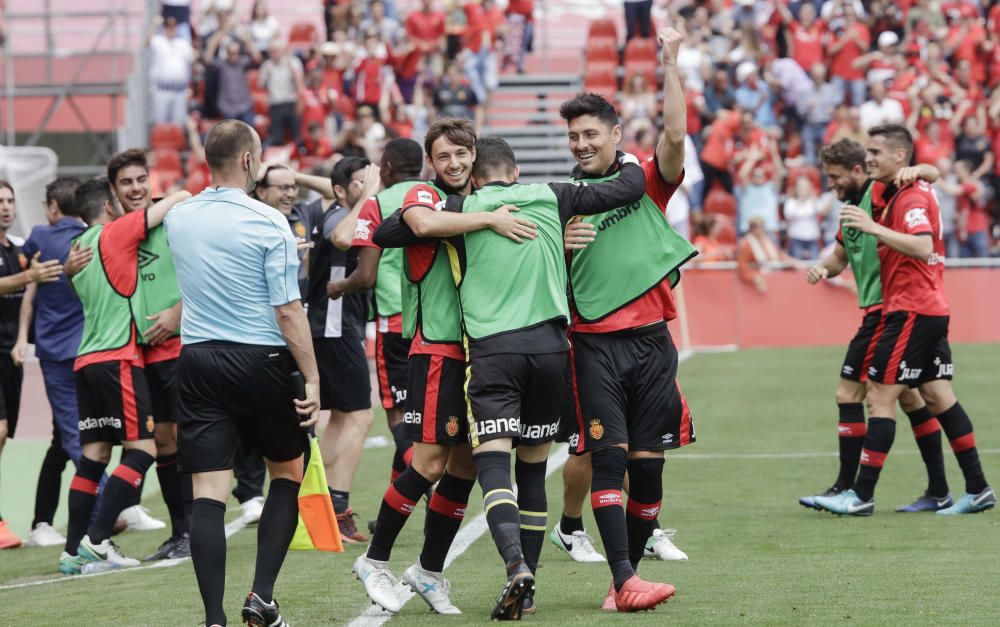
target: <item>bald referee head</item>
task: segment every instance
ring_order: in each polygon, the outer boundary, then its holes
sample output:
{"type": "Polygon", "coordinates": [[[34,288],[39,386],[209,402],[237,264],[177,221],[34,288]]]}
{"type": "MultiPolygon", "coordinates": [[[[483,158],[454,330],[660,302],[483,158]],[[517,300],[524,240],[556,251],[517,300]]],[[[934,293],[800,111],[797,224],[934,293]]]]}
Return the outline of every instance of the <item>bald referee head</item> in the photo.
{"type": "Polygon", "coordinates": [[[210,169],[212,182],[216,187],[233,187],[244,190],[248,194],[252,193],[257,183],[254,177],[260,168],[262,147],[259,135],[250,125],[238,120],[223,120],[211,128],[204,145],[206,161],[210,169]]]}

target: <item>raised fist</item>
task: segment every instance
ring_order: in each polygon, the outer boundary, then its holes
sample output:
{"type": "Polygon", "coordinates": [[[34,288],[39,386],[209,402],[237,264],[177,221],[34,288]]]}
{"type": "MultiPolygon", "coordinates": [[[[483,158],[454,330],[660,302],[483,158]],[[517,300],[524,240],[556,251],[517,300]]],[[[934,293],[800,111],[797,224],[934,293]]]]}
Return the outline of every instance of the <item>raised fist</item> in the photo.
{"type": "Polygon", "coordinates": [[[662,64],[667,65],[676,63],[680,46],[683,40],[683,36],[676,30],[670,27],[664,27],[657,30],[657,38],[662,48],[662,64]]]}

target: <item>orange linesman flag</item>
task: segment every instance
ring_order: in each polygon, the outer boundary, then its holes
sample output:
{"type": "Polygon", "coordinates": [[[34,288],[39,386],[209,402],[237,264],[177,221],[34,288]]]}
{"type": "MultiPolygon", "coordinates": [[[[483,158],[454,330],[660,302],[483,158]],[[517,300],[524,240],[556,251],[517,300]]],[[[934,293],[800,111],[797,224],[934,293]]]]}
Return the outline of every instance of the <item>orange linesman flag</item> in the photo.
{"type": "Polygon", "coordinates": [[[311,436],[309,461],[305,470],[298,497],[299,513],[298,527],[290,545],[291,550],[314,550],[336,552],[344,552],[342,540],[329,493],[318,439],[311,436]]]}

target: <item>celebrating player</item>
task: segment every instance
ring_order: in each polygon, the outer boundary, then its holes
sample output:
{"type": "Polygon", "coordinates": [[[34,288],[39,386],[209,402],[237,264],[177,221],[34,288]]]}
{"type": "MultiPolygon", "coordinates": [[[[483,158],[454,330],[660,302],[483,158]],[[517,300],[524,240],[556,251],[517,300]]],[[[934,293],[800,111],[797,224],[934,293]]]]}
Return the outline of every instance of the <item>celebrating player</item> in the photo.
{"type": "MultiPolygon", "coordinates": [[[[672,586],[641,581],[634,573],[649,544],[670,545],[664,557],[686,559],[655,522],[661,506],[664,451],[694,442],[694,432],[686,402],[676,382],[678,355],[665,323],[677,316],[671,289],[678,268],[696,254],[694,248],[668,225],[664,213],[666,205],[682,180],[686,129],[684,96],[677,76],[676,59],[682,36],[671,28],[659,30],[664,74],[663,117],[664,129],[653,158],[643,164],[647,190],[640,203],[583,219],[601,230],[592,244],[571,254],[569,267],[574,317],[572,329],[575,392],[577,397],[577,426],[570,442],[575,453],[592,452],[591,500],[614,579],[602,607],[627,611],[651,608],[675,593],[672,586]],[[624,509],[621,496],[626,470],[629,478],[629,504],[624,509]]],[[[614,107],[600,96],[585,93],[563,104],[560,111],[568,126],[570,148],[578,164],[576,180],[603,179],[617,175],[616,148],[622,133],[614,107]]],[[[552,535],[565,547],[573,530],[560,527],[552,535]]],[[[579,500],[581,490],[567,488],[567,495],[579,500]]],[[[570,461],[576,468],[588,463],[581,457],[570,461]]],[[[585,471],[570,471],[568,477],[587,476],[585,471]]]]}
{"type": "Polygon", "coordinates": [[[403,264],[403,338],[412,340],[404,430],[405,437],[413,442],[414,455],[411,464],[386,491],[370,547],[355,563],[355,570],[373,601],[394,612],[400,609],[388,561],[393,544],[419,498],[436,482],[428,507],[424,547],[418,562],[406,570],[402,579],[439,614],[461,613],[450,601],[450,583],[443,577],[444,561],[462,521],[476,476],[468,440],[465,395],[465,355],[462,343],[462,324],[456,289],[444,244],[416,236],[458,234],[489,227],[506,236],[531,235],[531,224],[502,211],[469,215],[448,214],[437,210],[450,195],[469,195],[477,134],[470,120],[443,117],[431,125],[425,138],[426,159],[437,175],[433,183],[416,185],[407,194],[402,208],[375,230],[375,243],[384,246],[405,245],[403,264]]]}
{"type": "Polygon", "coordinates": [[[157,450],[153,441],[155,425],[133,311],[139,306],[139,247],[151,229],[161,224],[169,208],[190,196],[188,192],[177,192],[149,208],[124,215],[115,201],[107,179],[96,179],[83,184],[76,190],[76,207],[89,227],[77,240],[80,250],[89,250],[98,263],[88,263],[70,279],[83,306],[84,327],[75,365],[82,455],[70,487],[67,541],[58,569],[65,574],[78,574],[87,563],[97,563],[96,568],[115,568],[138,565],[138,561],[125,557],[110,538],[116,518],[125,507],[139,500],[139,489],[157,450]],[[99,483],[110,459],[113,445],[123,445],[121,461],[106,483],[96,516],[90,521],[99,483]]]}
{"type": "MultiPolygon", "coordinates": [[[[836,397],[840,419],[838,424],[840,469],[836,482],[819,496],[833,496],[849,488],[856,478],[864,438],[867,431],[863,407],[869,362],[882,330],[882,288],[876,238],[855,229],[841,228],[834,251],[808,271],[807,280],[812,284],[839,275],[850,264],[857,286],[859,305],[864,312],[861,325],[849,345],[841,371],[836,397]]],[[[916,389],[907,389],[899,396],[900,405],[908,416],[928,473],[928,486],[924,494],[912,503],[896,510],[902,512],[934,511],[952,505],[945,476],[939,425],[916,389]]],[[[823,148],[821,155],[822,164],[831,188],[840,200],[871,213],[873,205],[882,206],[883,183],[869,179],[865,165],[866,152],[863,146],[851,140],[844,139],[823,148]]],[[[918,176],[931,182],[937,179],[938,170],[930,165],[902,169],[895,184],[908,183],[918,176]]],[[[815,495],[798,499],[803,506],[815,508],[815,495]]]]}
{"type": "Polygon", "coordinates": [[[953,367],[948,337],[949,307],[943,287],[944,252],[938,204],[930,186],[921,181],[897,187],[895,178],[913,156],[913,140],[907,128],[895,124],[870,128],[866,162],[870,176],[887,186],[882,195],[886,205],[874,215],[850,204],[841,209],[841,224],[877,238],[884,303],[883,328],[868,369],[867,402],[870,417],[861,455],[859,475],[851,488],[833,496],[816,497],[815,504],[837,514],[870,515],[874,508],[874,489],[895,435],[894,409],[897,400],[906,387],[918,387],[949,440],[966,482],[966,492],[951,506],[936,512],[946,515],[980,512],[996,505],[996,495],[986,482],[977,451],[972,423],[955,396],[951,384],[953,367]]]}

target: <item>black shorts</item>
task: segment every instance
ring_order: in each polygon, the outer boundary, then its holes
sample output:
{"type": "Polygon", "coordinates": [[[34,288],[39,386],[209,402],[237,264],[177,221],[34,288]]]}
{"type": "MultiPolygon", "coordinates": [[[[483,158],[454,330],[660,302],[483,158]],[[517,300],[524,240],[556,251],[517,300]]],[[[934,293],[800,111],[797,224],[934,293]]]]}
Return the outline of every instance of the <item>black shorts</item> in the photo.
{"type": "Polygon", "coordinates": [[[152,415],[156,424],[176,422],[179,409],[179,395],[177,374],[179,359],[173,359],[164,361],[147,364],[145,368],[145,372],[152,404],[152,415]]]}
{"type": "Polygon", "coordinates": [[[405,406],[407,396],[408,362],[411,340],[405,339],[398,333],[376,333],[375,356],[379,389],[379,396],[385,409],[401,408],[405,406]]]}
{"type": "Polygon", "coordinates": [[[439,355],[418,354],[411,356],[409,363],[408,393],[403,421],[405,438],[411,441],[432,444],[459,444],[468,442],[467,404],[464,391],[466,363],[462,361],[439,355]]]}
{"type": "Polygon", "coordinates": [[[293,360],[285,347],[255,346],[222,342],[205,342],[183,347],[179,366],[180,412],[178,419],[178,439],[181,462],[186,472],[207,472],[232,468],[238,440],[270,460],[280,462],[293,460],[304,453],[308,445],[306,430],[300,427],[300,418],[293,403],[294,389],[290,376],[295,369],[293,360]]]}
{"type": "Polygon", "coordinates": [[[518,354],[497,354],[473,358],[467,372],[467,392],[469,399],[470,442],[474,448],[487,441],[503,438],[514,438],[514,444],[537,445],[555,440],[566,404],[564,399],[566,374],[569,365],[568,352],[526,355],[518,354]]]}
{"type": "Polygon", "coordinates": [[[365,353],[365,344],[363,338],[313,338],[313,345],[320,376],[321,409],[332,410],[347,413],[371,408],[371,386],[368,363],[365,353]]]}
{"type": "Polygon", "coordinates": [[[885,315],[883,332],[877,342],[868,372],[869,380],[887,385],[900,384],[913,388],[933,380],[951,380],[953,373],[951,349],[947,338],[949,321],[949,316],[927,316],[911,312],[897,311],[885,315]]]}
{"type": "Polygon", "coordinates": [[[135,441],[152,438],[155,424],[152,412],[152,404],[145,371],[126,360],[118,360],[87,365],[75,373],[79,420],[80,445],[98,442],[117,444],[127,441],[135,441]]]}
{"type": "Polygon", "coordinates": [[[864,315],[860,326],[850,342],[845,356],[840,375],[842,379],[858,382],[865,382],[868,377],[868,371],[875,349],[884,327],[884,318],[880,308],[868,312],[864,315]]]}
{"type": "Polygon", "coordinates": [[[15,433],[18,420],[23,376],[23,368],[15,365],[11,357],[10,353],[0,352],[0,420],[7,420],[7,437],[13,438],[15,433]]]}
{"type": "Polygon", "coordinates": [[[677,381],[678,355],[665,323],[643,328],[603,334],[576,333],[571,336],[574,384],[577,406],[576,421],[577,437],[569,439],[575,453],[581,453],[618,444],[627,444],[633,451],[657,451],[673,449],[695,442],[695,432],[688,407],[677,381]]]}

